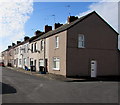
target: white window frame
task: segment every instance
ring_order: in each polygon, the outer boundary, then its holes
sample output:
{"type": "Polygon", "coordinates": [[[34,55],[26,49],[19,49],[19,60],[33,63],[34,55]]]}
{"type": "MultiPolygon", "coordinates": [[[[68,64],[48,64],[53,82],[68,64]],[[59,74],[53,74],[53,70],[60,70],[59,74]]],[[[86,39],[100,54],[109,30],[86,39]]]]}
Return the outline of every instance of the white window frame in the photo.
{"type": "Polygon", "coordinates": [[[78,37],[78,48],[85,48],[85,39],[83,34],[79,34],[78,37]]]}
{"type": "Polygon", "coordinates": [[[55,36],[55,48],[59,48],[59,36],[55,36]]]}
{"type": "Polygon", "coordinates": [[[53,57],[53,70],[60,70],[60,58],[56,57],[53,57]],[[55,67],[55,64],[54,66],[55,62],[59,62],[59,67],[55,67]]]}

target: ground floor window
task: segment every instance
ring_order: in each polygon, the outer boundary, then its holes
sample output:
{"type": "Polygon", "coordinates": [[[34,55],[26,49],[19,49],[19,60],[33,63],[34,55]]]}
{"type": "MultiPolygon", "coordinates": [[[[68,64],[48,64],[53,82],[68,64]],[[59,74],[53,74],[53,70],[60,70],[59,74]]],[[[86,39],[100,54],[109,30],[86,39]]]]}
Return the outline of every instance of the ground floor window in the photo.
{"type": "Polygon", "coordinates": [[[21,63],[21,59],[19,59],[19,65],[23,64],[21,63]]]}
{"type": "Polygon", "coordinates": [[[24,65],[27,65],[27,60],[28,59],[24,58],[24,65]]]}
{"type": "Polygon", "coordinates": [[[30,58],[30,66],[33,66],[33,58],[30,58]]]}
{"type": "Polygon", "coordinates": [[[53,69],[56,70],[60,70],[60,59],[56,57],[54,57],[53,60],[53,69]]]}
{"type": "Polygon", "coordinates": [[[14,66],[16,63],[16,58],[14,61],[14,66]]]}
{"type": "Polygon", "coordinates": [[[39,59],[39,66],[44,66],[44,60],[43,59],[39,59]]]}

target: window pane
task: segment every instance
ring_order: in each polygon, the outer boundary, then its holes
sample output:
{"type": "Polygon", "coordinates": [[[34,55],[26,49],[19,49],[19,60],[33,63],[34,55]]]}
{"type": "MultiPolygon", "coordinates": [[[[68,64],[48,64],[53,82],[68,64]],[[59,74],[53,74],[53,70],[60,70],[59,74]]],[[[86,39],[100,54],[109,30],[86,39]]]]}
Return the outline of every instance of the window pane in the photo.
{"type": "Polygon", "coordinates": [[[41,50],[45,49],[44,48],[44,41],[42,39],[41,44],[41,50]]]}
{"type": "Polygon", "coordinates": [[[83,48],[84,46],[84,35],[78,35],[78,48],[83,48]]]}
{"type": "Polygon", "coordinates": [[[56,61],[56,68],[60,69],[59,68],[59,61],[56,61]]]}
{"type": "Polygon", "coordinates": [[[57,35],[55,38],[55,47],[58,48],[59,46],[59,37],[57,35]]]}
{"type": "Polygon", "coordinates": [[[41,59],[39,61],[39,66],[44,66],[44,61],[45,60],[41,59]]]}
{"type": "Polygon", "coordinates": [[[53,69],[58,70],[60,69],[60,62],[59,58],[53,58],[53,69]]]}

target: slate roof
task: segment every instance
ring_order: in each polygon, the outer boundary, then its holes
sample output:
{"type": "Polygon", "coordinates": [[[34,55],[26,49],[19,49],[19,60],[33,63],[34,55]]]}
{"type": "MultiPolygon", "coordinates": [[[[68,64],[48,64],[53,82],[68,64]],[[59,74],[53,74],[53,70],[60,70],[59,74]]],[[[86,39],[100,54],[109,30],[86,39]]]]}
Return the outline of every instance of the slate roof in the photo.
{"type": "MultiPolygon", "coordinates": [[[[46,38],[56,34],[64,31],[67,30],[78,23],[82,21],[94,13],[105,23],[118,35],[119,35],[107,22],[103,19],[94,11],[86,15],[81,17],[82,18],[79,18],[76,20],[68,24],[68,23],[65,24],[54,30],[52,30],[46,33],[42,32],[40,35],[34,36],[29,39],[18,44],[12,47],[13,48],[14,48],[25,43],[29,41],[30,43],[35,41],[39,41],[38,40],[46,38]]],[[[9,50],[8,48],[7,50],[9,50]]]]}
{"type": "Polygon", "coordinates": [[[64,31],[67,30],[78,23],[85,19],[94,13],[97,14],[98,17],[104,22],[117,34],[118,34],[107,22],[103,19],[94,11],[86,15],[81,17],[82,18],[79,18],[76,20],[68,24],[68,23],[65,24],[54,30],[52,30],[42,35],[33,41],[37,41],[41,39],[49,37],[56,34],[64,31]]]}

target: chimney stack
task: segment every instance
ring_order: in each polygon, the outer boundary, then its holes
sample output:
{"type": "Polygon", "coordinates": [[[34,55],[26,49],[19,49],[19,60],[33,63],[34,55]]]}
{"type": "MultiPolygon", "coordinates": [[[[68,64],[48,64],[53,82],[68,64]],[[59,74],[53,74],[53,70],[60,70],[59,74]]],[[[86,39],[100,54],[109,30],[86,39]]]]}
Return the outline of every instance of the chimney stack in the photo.
{"type": "Polygon", "coordinates": [[[21,43],[21,41],[17,41],[17,44],[21,43]]]}
{"type": "Polygon", "coordinates": [[[15,43],[12,43],[12,46],[15,46],[15,43]]]}
{"type": "Polygon", "coordinates": [[[69,16],[68,19],[68,23],[70,23],[78,19],[78,17],[73,16],[69,16]]]}
{"type": "Polygon", "coordinates": [[[35,36],[41,35],[42,32],[38,30],[36,31],[35,32],[34,34],[37,35],[35,36]]]}
{"type": "Polygon", "coordinates": [[[12,47],[13,46],[8,46],[8,49],[12,47]]]}
{"type": "Polygon", "coordinates": [[[24,37],[24,41],[28,40],[29,38],[30,37],[26,36],[24,37]]]}
{"type": "Polygon", "coordinates": [[[46,33],[52,30],[52,26],[45,25],[44,29],[45,33],[46,33]]]}
{"type": "Polygon", "coordinates": [[[54,25],[54,29],[56,29],[63,25],[64,24],[56,23],[54,25]]]}

